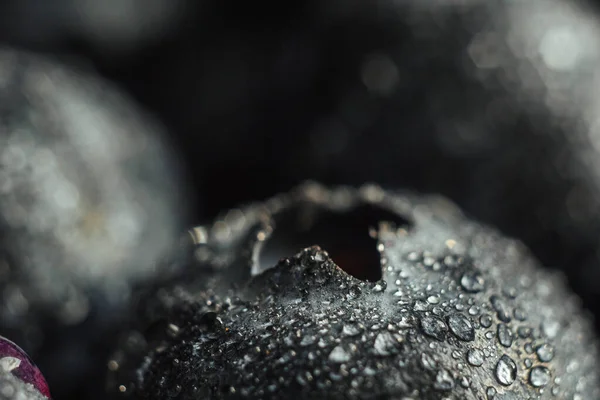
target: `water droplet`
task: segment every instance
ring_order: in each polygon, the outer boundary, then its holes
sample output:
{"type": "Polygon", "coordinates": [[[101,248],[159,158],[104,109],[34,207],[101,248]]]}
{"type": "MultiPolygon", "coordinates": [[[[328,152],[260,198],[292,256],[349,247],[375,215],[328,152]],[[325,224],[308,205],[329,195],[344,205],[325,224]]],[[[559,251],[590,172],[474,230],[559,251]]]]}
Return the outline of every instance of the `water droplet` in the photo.
{"type": "Polygon", "coordinates": [[[435,295],[432,295],[427,298],[428,303],[433,304],[437,304],[441,301],[440,300],[439,296],[435,295]]]}
{"type": "Polygon", "coordinates": [[[207,312],[202,315],[197,324],[204,329],[209,330],[217,330],[222,329],[222,321],[215,312],[207,312]]]}
{"type": "Polygon", "coordinates": [[[499,296],[494,295],[489,298],[492,306],[496,312],[498,317],[502,322],[509,323],[511,320],[510,313],[509,309],[504,302],[499,296]]]}
{"type": "Polygon", "coordinates": [[[437,317],[432,316],[429,316],[421,318],[421,327],[424,333],[429,336],[434,338],[440,341],[444,340],[448,329],[444,321],[437,317]]]}
{"type": "Polygon", "coordinates": [[[549,362],[553,359],[554,355],[554,347],[548,344],[544,344],[540,346],[536,350],[538,358],[541,362],[549,362]]]}
{"type": "Polygon", "coordinates": [[[0,383],[0,394],[3,395],[3,398],[11,399],[16,396],[15,395],[17,390],[9,381],[5,381],[5,382],[0,383]]]}
{"type": "Polygon", "coordinates": [[[497,330],[497,334],[498,340],[502,346],[506,347],[510,347],[512,345],[513,341],[513,336],[512,332],[509,327],[505,324],[499,324],[497,330]]]}
{"type": "Polygon", "coordinates": [[[452,333],[457,336],[460,340],[467,341],[473,341],[475,336],[474,329],[469,319],[460,313],[456,313],[451,315],[448,319],[448,325],[452,333]]]}
{"type": "Polygon", "coordinates": [[[462,277],[460,283],[464,290],[471,293],[476,293],[481,291],[485,289],[485,282],[481,275],[478,273],[469,272],[471,273],[465,273],[462,277]]]}
{"type": "Polygon", "coordinates": [[[357,285],[353,285],[349,288],[348,292],[348,296],[351,298],[356,298],[360,296],[362,292],[361,288],[357,285]]]}
{"type": "Polygon", "coordinates": [[[544,332],[548,337],[552,339],[553,338],[557,335],[560,329],[560,324],[558,321],[552,320],[545,320],[544,322],[543,320],[541,327],[544,332]]]}
{"type": "Polygon", "coordinates": [[[296,377],[296,381],[302,386],[308,385],[307,384],[307,382],[301,374],[298,374],[296,377]]]}
{"type": "Polygon", "coordinates": [[[173,338],[174,338],[179,334],[180,330],[179,326],[178,326],[174,324],[168,324],[166,331],[167,331],[167,334],[173,338]]]}
{"type": "Polygon", "coordinates": [[[436,262],[435,258],[434,258],[430,256],[427,256],[423,258],[423,264],[428,267],[430,267],[436,262]]]}
{"type": "Polygon", "coordinates": [[[372,290],[377,293],[385,291],[387,287],[387,282],[384,280],[380,280],[373,286],[372,290]]]}
{"type": "Polygon", "coordinates": [[[511,299],[515,299],[516,298],[518,293],[516,289],[517,288],[515,288],[511,286],[506,286],[502,291],[502,293],[507,297],[511,299]]]}
{"type": "Polygon", "coordinates": [[[428,304],[425,302],[421,300],[416,300],[414,307],[413,306],[414,311],[426,311],[428,308],[428,304]]]}
{"type": "Polygon", "coordinates": [[[460,385],[464,388],[469,388],[471,384],[470,380],[466,377],[462,377],[460,381],[460,385]]]}
{"type": "Polygon", "coordinates": [[[480,318],[480,322],[483,327],[485,328],[489,328],[492,324],[492,319],[490,315],[488,314],[483,314],[480,318]]]}
{"type": "Polygon", "coordinates": [[[357,327],[353,325],[344,325],[342,330],[342,334],[345,336],[355,336],[359,334],[360,333],[360,329],[357,327]]]}
{"type": "Polygon", "coordinates": [[[509,386],[515,381],[517,374],[517,367],[514,361],[507,355],[503,355],[498,362],[495,369],[495,376],[499,383],[505,386],[509,386]]]}
{"type": "Polygon", "coordinates": [[[316,341],[316,337],[311,335],[306,335],[308,336],[304,336],[300,343],[300,346],[308,346],[312,344],[316,341]]]}
{"type": "Polygon", "coordinates": [[[468,311],[469,314],[473,316],[475,316],[479,314],[480,310],[480,308],[476,306],[471,306],[468,311]]]}
{"type": "Polygon", "coordinates": [[[421,357],[421,361],[424,368],[431,370],[433,370],[436,368],[437,364],[431,355],[427,353],[422,353],[421,357]]]}
{"type": "Polygon", "coordinates": [[[519,321],[525,321],[526,319],[526,315],[524,310],[520,308],[515,308],[513,314],[514,318],[519,321]]]}
{"type": "Polygon", "coordinates": [[[335,363],[342,363],[346,362],[350,359],[350,355],[345,351],[341,345],[338,345],[333,349],[329,355],[329,360],[335,363]]]}
{"type": "Polygon", "coordinates": [[[378,334],[375,340],[374,345],[374,350],[376,355],[385,356],[396,353],[398,352],[397,346],[399,343],[390,332],[383,332],[378,334]]]}
{"type": "Polygon", "coordinates": [[[531,334],[531,328],[525,327],[519,327],[517,330],[517,332],[518,336],[524,339],[529,337],[531,334]]]}
{"type": "Polygon", "coordinates": [[[471,365],[476,366],[480,366],[483,364],[484,360],[484,356],[482,351],[478,349],[475,348],[468,351],[467,356],[467,360],[471,365]]]}
{"type": "Polygon", "coordinates": [[[434,383],[434,388],[441,391],[448,391],[453,389],[455,385],[454,380],[451,375],[447,370],[443,369],[437,373],[435,382],[434,383]]]}
{"type": "Polygon", "coordinates": [[[409,328],[414,326],[414,317],[410,316],[402,316],[400,320],[400,321],[397,322],[397,326],[401,329],[409,328]]]}
{"type": "Polygon", "coordinates": [[[540,366],[533,368],[530,372],[529,379],[530,383],[535,387],[544,387],[550,382],[551,378],[550,372],[547,368],[540,366]]]}
{"type": "Polygon", "coordinates": [[[21,363],[21,360],[17,358],[8,356],[6,357],[0,358],[0,369],[1,369],[5,372],[10,372],[18,368],[21,363]]]}
{"type": "Polygon", "coordinates": [[[377,374],[377,371],[372,368],[368,367],[366,367],[363,371],[363,373],[367,376],[373,376],[377,374]]]}

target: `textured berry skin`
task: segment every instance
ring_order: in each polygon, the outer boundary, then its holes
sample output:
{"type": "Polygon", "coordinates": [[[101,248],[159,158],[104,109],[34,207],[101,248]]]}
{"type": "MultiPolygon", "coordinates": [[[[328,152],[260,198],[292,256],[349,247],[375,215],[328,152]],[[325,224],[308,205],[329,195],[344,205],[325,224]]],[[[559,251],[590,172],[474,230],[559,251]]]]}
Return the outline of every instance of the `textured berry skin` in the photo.
{"type": "MultiPolygon", "coordinates": [[[[0,336],[0,375],[0,392],[5,393],[4,386],[11,383],[1,382],[4,378],[4,374],[11,374],[20,381],[20,386],[30,385],[45,397],[50,398],[50,391],[47,383],[40,370],[35,366],[33,362],[25,352],[13,342],[5,338],[0,336]]],[[[6,395],[6,398],[20,398],[6,395]]],[[[25,389],[13,389],[16,391],[25,389]]],[[[19,388],[19,383],[16,387],[19,388]]],[[[38,397],[31,397],[33,399],[38,397]]]]}
{"type": "MultiPolygon", "coordinates": [[[[135,399],[331,398],[402,399],[504,399],[599,399],[597,343],[577,298],[565,288],[562,275],[547,273],[519,242],[503,237],[495,231],[463,217],[459,210],[443,198],[388,193],[376,187],[326,189],[311,183],[265,202],[227,213],[213,225],[190,230],[195,245],[179,262],[186,263],[186,273],[143,294],[136,312],[138,324],[127,332],[109,364],[111,393],[135,399]],[[273,243],[291,243],[311,224],[337,215],[339,223],[331,232],[346,240],[348,252],[359,247],[360,239],[348,235],[343,221],[352,219],[361,222],[367,213],[390,222],[374,221],[364,224],[364,236],[371,234],[373,250],[379,252],[380,263],[362,266],[380,268],[382,280],[372,281],[354,278],[332,260],[343,254],[328,254],[325,247],[311,246],[289,254],[274,265],[268,262],[273,243]]],[[[340,241],[323,236],[321,245],[340,241]]],[[[340,257],[350,264],[353,257],[340,257]]]]}

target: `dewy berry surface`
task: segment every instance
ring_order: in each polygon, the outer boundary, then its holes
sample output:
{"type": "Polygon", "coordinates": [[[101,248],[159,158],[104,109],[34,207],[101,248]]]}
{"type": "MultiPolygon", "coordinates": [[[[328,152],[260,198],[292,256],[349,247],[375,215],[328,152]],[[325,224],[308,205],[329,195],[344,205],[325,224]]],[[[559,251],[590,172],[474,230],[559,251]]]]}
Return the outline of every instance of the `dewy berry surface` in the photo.
{"type": "Polygon", "coordinates": [[[30,384],[43,395],[50,399],[50,391],[47,383],[41,372],[26,353],[18,345],[0,335],[0,371],[10,373],[25,383],[30,384]]]}
{"type": "Polygon", "coordinates": [[[211,225],[191,229],[192,242],[178,261],[185,265],[182,274],[174,279],[162,280],[142,294],[134,314],[137,322],[124,332],[122,341],[109,363],[109,387],[114,398],[154,400],[170,398],[181,400],[214,399],[392,399],[539,400],[600,398],[598,382],[598,346],[591,324],[577,299],[564,285],[564,277],[546,272],[522,244],[469,219],[444,198],[386,192],[375,186],[328,189],[315,184],[308,184],[262,203],[229,211],[211,225]]]}

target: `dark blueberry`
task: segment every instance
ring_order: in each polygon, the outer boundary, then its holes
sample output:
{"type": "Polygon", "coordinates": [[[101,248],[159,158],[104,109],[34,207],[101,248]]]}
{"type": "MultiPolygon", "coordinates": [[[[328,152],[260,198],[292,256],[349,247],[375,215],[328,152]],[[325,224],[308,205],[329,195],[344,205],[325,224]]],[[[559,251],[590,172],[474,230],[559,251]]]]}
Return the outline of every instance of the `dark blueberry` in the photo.
{"type": "MultiPolygon", "coordinates": [[[[41,372],[25,352],[13,342],[5,338],[0,336],[0,374],[5,373],[10,373],[23,382],[32,386],[40,393],[50,399],[50,391],[47,383],[41,372]]],[[[5,394],[6,390],[0,383],[0,393],[5,394]]],[[[21,398],[17,396],[6,396],[9,398],[21,398]]]]}
{"type": "Polygon", "coordinates": [[[316,184],[307,184],[262,203],[231,210],[209,225],[190,229],[188,249],[177,261],[186,265],[180,276],[142,291],[134,316],[136,323],[123,333],[121,343],[108,364],[110,395],[136,399],[312,398],[416,398],[428,400],[444,398],[478,399],[483,398],[599,398],[597,342],[590,322],[582,311],[577,298],[567,290],[562,278],[545,272],[520,242],[505,238],[496,231],[465,218],[453,204],[443,198],[391,193],[374,186],[327,189],[316,184]],[[536,358],[535,352],[543,345],[553,349],[552,357],[536,358]],[[502,296],[502,314],[489,302],[493,296],[502,296]],[[485,284],[464,287],[466,274],[485,284]],[[501,317],[520,309],[524,318],[512,320],[501,317]],[[512,333],[525,326],[533,332],[525,338],[512,333]],[[478,322],[485,315],[489,323],[478,322]]]}

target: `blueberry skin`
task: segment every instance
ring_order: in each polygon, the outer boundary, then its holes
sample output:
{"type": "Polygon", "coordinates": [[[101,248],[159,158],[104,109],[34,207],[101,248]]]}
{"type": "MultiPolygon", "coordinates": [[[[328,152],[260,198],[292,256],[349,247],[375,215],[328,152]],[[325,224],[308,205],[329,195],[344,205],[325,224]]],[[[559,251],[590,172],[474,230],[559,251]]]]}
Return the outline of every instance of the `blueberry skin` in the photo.
{"type": "Polygon", "coordinates": [[[579,300],[565,288],[563,275],[545,272],[522,244],[466,218],[446,199],[385,192],[377,186],[327,189],[315,184],[308,184],[262,203],[228,212],[211,225],[190,230],[193,243],[177,262],[186,264],[185,274],[145,291],[136,309],[137,324],[123,335],[122,343],[109,363],[110,374],[108,385],[111,395],[137,399],[331,398],[410,399],[552,399],[599,398],[597,342],[587,315],[581,310],[579,300]],[[375,255],[375,263],[361,255],[366,243],[375,255]],[[302,250],[312,235],[320,240],[302,250]],[[362,225],[363,236],[357,237],[353,228],[362,225]],[[278,262],[273,262],[281,252],[285,256],[278,262]]]}

